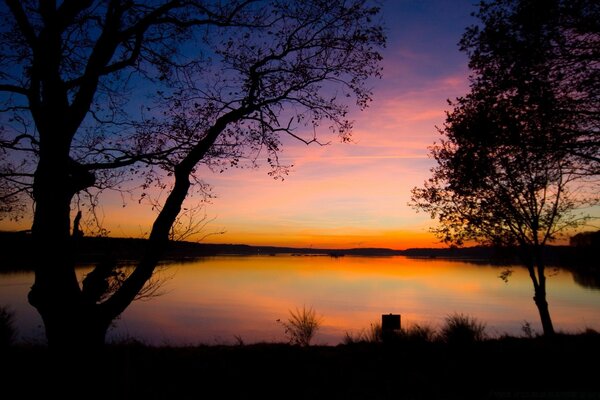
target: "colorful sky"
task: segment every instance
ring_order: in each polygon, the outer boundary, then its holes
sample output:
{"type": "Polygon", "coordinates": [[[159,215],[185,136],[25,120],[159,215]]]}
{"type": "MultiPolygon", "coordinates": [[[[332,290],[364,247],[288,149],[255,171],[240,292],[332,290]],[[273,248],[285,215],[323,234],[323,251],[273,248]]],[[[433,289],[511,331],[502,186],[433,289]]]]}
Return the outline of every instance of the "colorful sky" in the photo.
{"type": "MultiPolygon", "coordinates": [[[[388,44],[383,53],[383,79],[374,82],[374,101],[366,111],[352,113],[355,122],[354,143],[342,144],[333,140],[329,146],[307,146],[298,142],[287,145],[281,154],[283,162],[295,165],[292,172],[283,182],[274,180],[267,175],[268,169],[228,170],[222,174],[205,176],[218,197],[207,208],[208,217],[216,219],[207,227],[206,232],[225,231],[204,240],[208,242],[344,248],[353,247],[387,247],[399,249],[417,246],[439,246],[438,240],[427,231],[432,222],[427,214],[417,213],[408,206],[411,188],[420,185],[427,179],[432,162],[428,157],[427,147],[439,136],[434,126],[443,124],[448,99],[465,94],[468,88],[467,57],[458,51],[457,43],[465,28],[476,20],[469,15],[475,9],[473,0],[388,0],[383,3],[383,17],[388,31],[388,44]]],[[[131,227],[121,224],[122,234],[126,234],[131,227]]],[[[113,233],[120,234],[118,227],[113,233]]]]}
{"type": "MultiPolygon", "coordinates": [[[[411,189],[426,180],[433,163],[428,157],[427,147],[439,137],[435,127],[443,123],[447,100],[465,94],[468,88],[467,57],[458,51],[457,43],[464,29],[476,20],[469,14],[475,10],[474,0],[383,0],[383,14],[388,36],[388,46],[383,52],[383,78],[373,82],[374,100],[366,111],[352,113],[351,118],[355,120],[354,143],[344,144],[333,141],[328,146],[306,145],[299,142],[288,143],[281,154],[282,163],[295,165],[285,181],[277,181],[270,177],[266,166],[256,169],[230,169],[221,174],[205,172],[202,178],[211,185],[216,198],[206,208],[207,217],[212,220],[201,234],[225,232],[204,238],[204,242],[264,245],[341,248],[358,247],[388,247],[397,248],[441,246],[428,230],[432,223],[427,214],[418,213],[408,206],[411,189]]],[[[121,196],[106,196],[99,212],[104,227],[114,236],[137,237],[148,233],[155,214],[147,204],[139,204],[131,198],[123,209],[121,196]]],[[[2,221],[4,230],[18,227],[13,223],[2,221]]]]}

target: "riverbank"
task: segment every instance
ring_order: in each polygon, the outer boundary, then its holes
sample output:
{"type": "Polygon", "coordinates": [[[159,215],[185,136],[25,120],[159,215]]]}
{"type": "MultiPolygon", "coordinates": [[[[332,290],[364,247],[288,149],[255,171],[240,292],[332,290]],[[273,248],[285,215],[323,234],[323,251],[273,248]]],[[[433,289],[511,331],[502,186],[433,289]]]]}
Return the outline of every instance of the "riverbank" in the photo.
{"type": "MultiPolygon", "coordinates": [[[[385,248],[366,248],[328,249],[264,246],[254,246],[242,244],[217,244],[176,241],[169,244],[163,256],[164,261],[177,261],[222,255],[277,255],[281,254],[301,256],[312,255],[321,255],[334,257],[353,256],[383,257],[396,256],[404,256],[414,258],[432,258],[460,260],[478,263],[509,264],[518,263],[517,251],[513,249],[504,249],[482,246],[476,246],[460,248],[414,248],[401,250],[385,248]]],[[[124,262],[141,259],[147,245],[147,240],[136,238],[82,237],[77,239],[74,256],[76,263],[94,263],[102,261],[108,256],[124,262]]],[[[28,232],[0,232],[0,244],[4,250],[0,254],[0,270],[33,270],[32,238],[28,232]]],[[[546,264],[597,270],[597,255],[592,246],[546,246],[546,264]]]]}
{"type": "Polygon", "coordinates": [[[69,358],[62,355],[54,356],[46,347],[18,346],[5,349],[2,358],[2,392],[25,398],[47,397],[49,387],[53,388],[67,398],[75,392],[83,398],[140,399],[194,399],[205,398],[228,399],[529,399],[600,399],[600,383],[597,376],[597,365],[600,355],[600,335],[594,331],[575,335],[559,335],[551,339],[542,337],[528,338],[507,337],[457,345],[434,341],[398,341],[391,343],[362,342],[335,346],[317,346],[303,347],[270,343],[229,346],[151,347],[134,342],[108,345],[96,358],[79,357],[78,362],[69,364],[69,358]]]}

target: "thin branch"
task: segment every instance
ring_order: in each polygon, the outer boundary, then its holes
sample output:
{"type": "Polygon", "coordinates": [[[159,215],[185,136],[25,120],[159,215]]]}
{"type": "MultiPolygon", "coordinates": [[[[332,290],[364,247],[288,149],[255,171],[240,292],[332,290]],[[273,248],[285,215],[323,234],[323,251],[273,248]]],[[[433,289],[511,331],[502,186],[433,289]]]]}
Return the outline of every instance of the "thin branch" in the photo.
{"type": "Polygon", "coordinates": [[[37,44],[37,38],[34,30],[28,19],[26,14],[22,7],[21,1],[17,0],[5,0],[17,22],[19,28],[27,42],[30,48],[35,48],[37,44]]]}

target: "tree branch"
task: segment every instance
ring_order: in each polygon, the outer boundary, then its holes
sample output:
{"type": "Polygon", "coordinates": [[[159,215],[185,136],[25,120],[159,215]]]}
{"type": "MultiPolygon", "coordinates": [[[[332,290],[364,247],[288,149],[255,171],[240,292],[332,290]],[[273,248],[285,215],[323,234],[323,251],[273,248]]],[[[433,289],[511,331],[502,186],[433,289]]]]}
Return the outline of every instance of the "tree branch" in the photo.
{"type": "Polygon", "coordinates": [[[27,89],[23,88],[24,87],[14,85],[6,84],[0,84],[0,91],[9,92],[23,95],[27,96],[28,92],[27,89]]]}
{"type": "Polygon", "coordinates": [[[34,30],[28,19],[26,14],[22,7],[21,1],[17,0],[5,0],[16,20],[17,24],[28,44],[32,49],[36,47],[37,43],[37,38],[34,30]]]}

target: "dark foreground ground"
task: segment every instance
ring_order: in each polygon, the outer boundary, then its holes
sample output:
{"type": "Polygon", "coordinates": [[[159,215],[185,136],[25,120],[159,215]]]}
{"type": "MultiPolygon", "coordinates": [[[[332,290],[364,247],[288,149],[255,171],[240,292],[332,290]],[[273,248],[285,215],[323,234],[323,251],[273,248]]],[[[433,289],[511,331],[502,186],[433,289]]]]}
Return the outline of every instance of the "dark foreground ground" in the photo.
{"type": "Polygon", "coordinates": [[[450,345],[438,342],[404,341],[393,343],[357,343],[346,345],[304,348],[282,344],[262,344],[233,346],[167,347],[149,347],[134,343],[108,346],[97,354],[91,356],[80,351],[77,355],[53,354],[46,347],[17,346],[0,351],[2,399],[50,398],[157,399],[563,399],[600,399],[600,334],[590,333],[577,335],[561,335],[551,340],[540,338],[505,338],[461,345],[450,345]]]}

